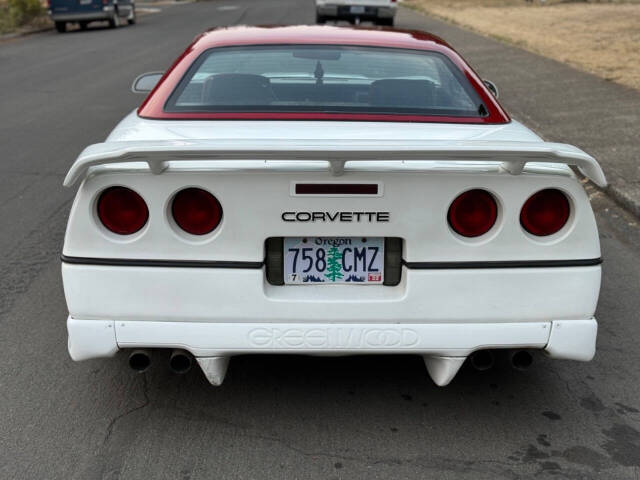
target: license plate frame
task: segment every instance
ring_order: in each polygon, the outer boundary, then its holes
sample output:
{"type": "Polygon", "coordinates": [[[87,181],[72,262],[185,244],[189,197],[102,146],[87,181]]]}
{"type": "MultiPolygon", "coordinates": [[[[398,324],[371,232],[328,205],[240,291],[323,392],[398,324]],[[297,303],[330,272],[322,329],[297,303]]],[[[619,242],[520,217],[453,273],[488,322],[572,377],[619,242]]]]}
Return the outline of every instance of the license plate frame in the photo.
{"type": "Polygon", "coordinates": [[[283,243],[284,284],[289,285],[380,285],[384,284],[385,262],[385,237],[339,237],[335,236],[321,237],[309,237],[285,237],[283,243]]]}

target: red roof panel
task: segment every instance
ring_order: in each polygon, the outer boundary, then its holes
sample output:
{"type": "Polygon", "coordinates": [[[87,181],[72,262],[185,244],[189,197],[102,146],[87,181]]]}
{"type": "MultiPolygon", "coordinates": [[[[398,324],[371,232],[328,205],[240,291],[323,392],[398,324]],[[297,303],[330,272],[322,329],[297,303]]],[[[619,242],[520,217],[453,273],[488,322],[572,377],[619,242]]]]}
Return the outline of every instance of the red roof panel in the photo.
{"type": "Polygon", "coordinates": [[[215,29],[199,35],[175,62],[139,108],[138,113],[141,117],[156,119],[222,119],[306,120],[367,121],[421,122],[454,123],[481,123],[496,124],[510,122],[509,116],[484,85],[479,77],[454,49],[439,37],[425,32],[408,30],[393,30],[374,28],[350,28],[331,26],[261,26],[259,27],[231,27],[215,29]],[[269,44],[289,44],[348,45],[369,46],[434,51],[444,54],[457,66],[462,70],[489,110],[489,115],[484,117],[449,117],[410,115],[341,113],[337,114],[311,112],[307,113],[183,113],[165,112],[163,108],[169,96],[195,59],[203,52],[212,48],[245,45],[267,45],[269,44]]]}

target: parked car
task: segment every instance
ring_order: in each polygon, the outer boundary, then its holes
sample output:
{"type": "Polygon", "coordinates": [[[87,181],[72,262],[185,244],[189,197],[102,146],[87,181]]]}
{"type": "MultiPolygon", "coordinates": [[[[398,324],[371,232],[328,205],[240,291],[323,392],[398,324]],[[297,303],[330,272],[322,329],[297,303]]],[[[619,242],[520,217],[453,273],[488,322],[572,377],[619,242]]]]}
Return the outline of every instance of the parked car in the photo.
{"type": "Polygon", "coordinates": [[[533,349],[555,358],[588,361],[594,356],[597,326],[594,316],[600,288],[601,254],[597,228],[589,200],[571,165],[601,187],[607,182],[596,160],[575,146],[547,142],[510,117],[486,84],[445,41],[424,32],[310,26],[225,28],[201,34],[166,73],[143,75],[135,80],[133,91],[151,92],[139,108],[124,118],[103,142],[87,147],[74,162],[63,184],[80,185],[70,213],[62,254],[62,275],[68,310],[68,349],[73,360],[107,357],[128,349],[130,366],[141,372],[150,366],[152,350],[169,350],[169,367],[182,374],[196,361],[214,386],[222,383],[230,357],[237,354],[290,353],[321,355],[370,354],[412,354],[422,356],[432,378],[439,386],[448,384],[468,356],[479,369],[491,365],[494,350],[510,351],[513,364],[521,369],[531,363],[533,349]]]}
{"type": "Polygon", "coordinates": [[[135,0],[49,0],[49,13],[52,20],[54,21],[57,31],[61,33],[65,32],[69,23],[77,23],[81,29],[86,29],[89,23],[96,21],[106,21],[112,29],[126,22],[131,25],[136,23],[135,0]]]}
{"type": "Polygon", "coordinates": [[[346,20],[352,23],[358,23],[361,21],[371,21],[380,25],[393,26],[397,7],[397,0],[316,0],[316,23],[322,24],[329,20],[346,20]]]}

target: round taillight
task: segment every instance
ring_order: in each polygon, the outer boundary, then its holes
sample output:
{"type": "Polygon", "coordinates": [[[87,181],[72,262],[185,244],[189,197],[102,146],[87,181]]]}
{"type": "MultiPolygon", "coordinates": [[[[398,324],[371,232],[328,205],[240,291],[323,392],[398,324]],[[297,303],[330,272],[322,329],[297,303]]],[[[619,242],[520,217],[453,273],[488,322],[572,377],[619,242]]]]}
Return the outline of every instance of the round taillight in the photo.
{"type": "Polygon", "coordinates": [[[146,224],[149,215],[147,205],[140,195],[127,187],[116,186],[105,189],[100,196],[97,206],[98,216],[103,225],[110,231],[120,235],[129,235],[137,232],[146,224]]]}
{"type": "Polygon", "coordinates": [[[520,221],[523,228],[532,235],[539,236],[546,236],[551,235],[559,231],[566,223],[570,214],[570,204],[565,194],[559,190],[555,189],[544,189],[532,195],[525,203],[522,208],[520,215],[520,221]]]}
{"type": "Polygon", "coordinates": [[[214,230],[219,224],[222,218],[222,207],[216,198],[211,194],[203,189],[195,188],[186,188],[177,193],[174,198],[172,204],[172,215],[177,225],[184,231],[193,235],[204,235],[214,230]]]}
{"type": "Polygon", "coordinates": [[[448,220],[451,227],[456,233],[465,237],[478,237],[488,232],[496,222],[498,209],[495,199],[489,192],[479,189],[475,189],[464,192],[454,200],[449,208],[448,215],[448,220]]]}

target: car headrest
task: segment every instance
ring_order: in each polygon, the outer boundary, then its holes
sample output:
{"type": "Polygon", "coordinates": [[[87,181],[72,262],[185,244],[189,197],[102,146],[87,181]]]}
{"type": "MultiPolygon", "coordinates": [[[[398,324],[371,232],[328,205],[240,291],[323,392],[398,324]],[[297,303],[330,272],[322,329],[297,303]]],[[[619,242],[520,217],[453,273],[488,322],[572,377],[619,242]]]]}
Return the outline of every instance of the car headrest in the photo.
{"type": "Polygon", "coordinates": [[[412,107],[418,108],[432,106],[435,104],[436,92],[436,87],[435,83],[428,80],[394,79],[381,79],[373,82],[370,87],[370,92],[371,104],[377,106],[389,106],[412,107]]]}
{"type": "Polygon", "coordinates": [[[230,73],[212,75],[205,79],[202,91],[202,99],[203,103],[211,105],[263,105],[271,103],[275,98],[268,78],[260,75],[250,74],[242,74],[230,73]]]}

